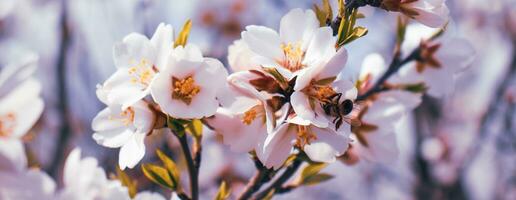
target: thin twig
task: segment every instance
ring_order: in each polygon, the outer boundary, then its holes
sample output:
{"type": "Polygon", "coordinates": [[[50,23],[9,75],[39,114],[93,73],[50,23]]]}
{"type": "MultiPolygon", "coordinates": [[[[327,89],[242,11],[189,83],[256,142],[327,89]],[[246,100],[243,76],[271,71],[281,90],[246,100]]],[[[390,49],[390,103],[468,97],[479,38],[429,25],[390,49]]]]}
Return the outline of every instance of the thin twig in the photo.
{"type": "Polygon", "coordinates": [[[256,156],[253,156],[253,160],[257,169],[256,173],[255,174],[249,181],[241,195],[236,199],[243,200],[248,199],[256,192],[266,183],[270,180],[273,174],[274,170],[267,169],[258,159],[256,156]]]}
{"type": "Polygon", "coordinates": [[[279,178],[270,185],[264,190],[256,195],[256,199],[262,199],[271,193],[271,192],[274,193],[278,190],[282,190],[280,189],[283,188],[284,183],[290,179],[296,172],[299,168],[303,162],[301,159],[295,159],[292,164],[293,165],[288,166],[287,168],[279,178]]]}
{"type": "Polygon", "coordinates": [[[195,164],[190,151],[188,143],[186,134],[182,134],[181,136],[177,134],[173,134],[176,135],[180,143],[186,161],[189,174],[190,180],[191,200],[198,200],[199,191],[198,186],[198,169],[195,164]]]}
{"type": "Polygon", "coordinates": [[[384,85],[387,80],[406,64],[412,61],[419,59],[420,55],[420,48],[416,48],[412,53],[405,58],[401,60],[399,57],[400,53],[396,53],[392,61],[387,70],[378,80],[372,88],[363,94],[357,97],[357,101],[365,100],[366,99],[370,96],[385,90],[384,85]]]}

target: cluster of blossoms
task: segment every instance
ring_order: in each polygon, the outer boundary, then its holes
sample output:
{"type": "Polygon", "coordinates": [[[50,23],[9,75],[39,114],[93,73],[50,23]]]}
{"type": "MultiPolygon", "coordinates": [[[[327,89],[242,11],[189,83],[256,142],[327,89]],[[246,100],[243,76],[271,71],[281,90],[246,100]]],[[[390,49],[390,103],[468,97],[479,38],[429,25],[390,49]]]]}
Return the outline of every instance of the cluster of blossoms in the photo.
{"type": "MultiPolygon", "coordinates": [[[[90,157],[81,159],[81,149],[74,149],[69,155],[64,166],[63,175],[64,186],[61,190],[57,190],[56,183],[49,175],[37,168],[30,167],[28,161],[23,142],[27,140],[25,136],[38,120],[43,111],[44,106],[42,98],[40,97],[41,83],[32,76],[37,67],[38,56],[28,55],[21,60],[10,64],[3,68],[0,74],[0,199],[22,199],[60,200],[81,199],[115,199],[124,200],[135,199],[140,200],[161,199],[166,200],[160,194],[148,192],[142,192],[135,194],[133,199],[129,196],[128,189],[120,181],[113,179],[108,179],[103,169],[97,163],[97,159],[90,157]]],[[[171,199],[179,199],[174,194],[171,199]]]]}
{"type": "MultiPolygon", "coordinates": [[[[154,130],[167,127],[171,121],[185,122],[199,119],[223,137],[223,142],[237,152],[252,152],[266,168],[278,170],[284,166],[291,155],[302,154],[312,161],[330,163],[340,158],[351,164],[357,155],[366,159],[387,162],[394,160],[398,153],[394,128],[403,116],[418,105],[424,92],[434,96],[442,96],[451,90],[454,78],[472,59],[472,48],[467,42],[451,38],[445,42],[438,38],[441,29],[428,28],[422,25],[406,25],[406,20],[400,23],[406,37],[398,43],[397,62],[387,67],[381,55],[373,54],[365,59],[358,76],[338,76],[348,74],[346,64],[348,53],[330,22],[320,20],[320,11],[294,9],[281,18],[279,32],[264,26],[249,25],[241,34],[242,38],[229,47],[228,61],[233,73],[229,75],[220,61],[212,58],[204,58],[199,48],[192,44],[174,42],[172,26],[160,24],[150,40],[144,36],[134,33],[125,37],[122,43],[115,45],[114,54],[117,71],[98,88],[97,95],[107,106],[93,121],[94,139],[101,145],[112,148],[120,148],[119,163],[121,169],[134,167],[143,157],[145,152],[144,138],[154,130]],[[449,45],[455,48],[445,48],[449,45]]],[[[398,11],[431,27],[442,27],[447,21],[448,11],[443,1],[384,1],[378,6],[390,11],[398,11]]]]}
{"type": "Polygon", "coordinates": [[[216,97],[224,86],[227,73],[222,65],[218,60],[211,58],[205,58],[198,47],[192,44],[178,46],[174,48],[173,30],[170,25],[160,24],[155,33],[150,40],[142,35],[133,33],[125,37],[122,43],[115,45],[114,51],[115,64],[118,70],[97,89],[97,97],[108,106],[98,114],[93,121],[92,127],[95,132],[93,138],[101,145],[112,148],[120,148],[119,163],[121,170],[127,167],[132,168],[143,158],[145,152],[144,138],[155,129],[164,128],[163,117],[167,116],[177,119],[196,119],[210,116],[214,114],[219,104],[216,97]]]}
{"type": "MultiPolygon", "coordinates": [[[[180,140],[190,172],[191,198],[183,193],[174,163],[161,157],[166,167],[141,168],[149,179],[176,191],[181,199],[198,199],[197,179],[200,160],[196,155],[201,148],[195,147],[193,159],[188,148],[185,129],[194,129],[194,122],[201,122],[222,136],[224,143],[237,152],[250,153],[267,170],[277,171],[292,165],[291,158],[312,163],[331,163],[339,159],[351,165],[359,158],[382,162],[390,162],[396,159],[398,152],[395,134],[397,125],[404,115],[419,105],[423,94],[440,97],[451,92],[454,79],[473,59],[472,47],[464,40],[441,36],[442,30],[428,27],[443,27],[447,20],[448,12],[443,0],[386,0],[365,2],[373,6],[401,13],[424,24],[407,24],[407,20],[399,20],[397,45],[392,63],[388,66],[380,54],[370,54],[364,61],[358,74],[351,73],[347,65],[348,52],[344,45],[366,34],[363,27],[355,27],[358,7],[348,10],[340,0],[339,17],[333,20],[331,8],[309,10],[293,9],[281,19],[279,31],[263,26],[249,25],[241,34],[241,38],[229,47],[228,61],[233,73],[229,75],[222,63],[216,59],[204,57],[199,47],[186,42],[190,28],[188,22],[177,37],[170,25],[160,24],[151,38],[135,33],[130,34],[114,47],[113,53],[116,70],[106,81],[97,87],[96,95],[106,106],[92,121],[93,139],[102,146],[120,149],[118,161],[120,169],[133,168],[142,160],[146,152],[145,139],[157,129],[169,128],[180,140]],[[148,172],[153,170],[167,171],[166,175],[148,172]]],[[[94,158],[80,158],[80,150],[75,150],[69,155],[64,168],[64,189],[56,193],[55,183],[42,172],[27,169],[21,138],[37,120],[44,106],[39,96],[40,85],[29,77],[34,70],[33,60],[14,68],[5,68],[0,76],[0,153],[7,147],[21,150],[0,154],[0,170],[0,187],[7,180],[23,183],[29,181],[41,188],[40,197],[67,199],[129,199],[128,189],[118,181],[108,179],[94,158]],[[17,179],[3,170],[25,178],[17,179]],[[73,177],[80,172],[81,178],[73,177]]],[[[161,195],[144,192],[133,195],[134,199],[164,199],[161,195]]],[[[202,134],[190,130],[198,146],[202,134]]],[[[363,5],[364,1],[350,1],[348,5],[363,5]]],[[[245,199],[257,191],[251,191],[240,199],[245,199]]]]}

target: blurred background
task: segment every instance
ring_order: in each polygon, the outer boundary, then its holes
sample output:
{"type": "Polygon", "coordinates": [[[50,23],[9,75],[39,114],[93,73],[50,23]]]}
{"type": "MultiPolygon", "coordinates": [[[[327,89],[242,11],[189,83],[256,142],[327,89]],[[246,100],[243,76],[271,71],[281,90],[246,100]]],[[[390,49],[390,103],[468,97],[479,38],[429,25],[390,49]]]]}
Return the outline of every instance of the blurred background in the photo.
{"type": "MultiPolygon", "coordinates": [[[[406,117],[396,133],[401,154],[397,162],[386,165],[362,160],[352,167],[341,163],[332,164],[323,171],[336,175],[334,179],[316,186],[302,187],[284,195],[277,195],[278,199],[516,199],[516,52],[516,0],[447,0],[452,19],[449,26],[449,34],[468,39],[476,48],[477,56],[473,65],[459,77],[454,94],[442,99],[424,98],[423,104],[406,117]]],[[[130,32],[138,32],[150,36],[160,22],[170,23],[178,31],[187,19],[193,19],[193,27],[189,42],[198,44],[206,56],[215,57],[227,64],[227,47],[238,38],[246,25],[255,24],[268,26],[277,29],[281,17],[293,8],[310,9],[318,0],[274,0],[266,1],[244,0],[16,0],[0,0],[0,67],[31,53],[38,53],[40,60],[36,77],[42,82],[45,112],[27,139],[26,146],[32,166],[39,166],[60,181],[63,162],[71,149],[81,147],[84,155],[96,157],[107,172],[114,172],[118,158],[118,149],[109,149],[96,144],[92,138],[91,120],[103,107],[95,95],[96,84],[103,82],[115,69],[112,57],[112,45],[130,32]]],[[[230,181],[234,192],[238,193],[255,169],[248,155],[236,154],[220,144],[215,134],[207,132],[204,136],[201,175],[201,190],[203,199],[213,197],[221,180],[230,181]]],[[[368,17],[357,23],[370,29],[368,35],[346,47],[351,56],[347,66],[359,67],[367,54],[377,52],[390,59],[394,43],[396,14],[367,7],[361,10],[368,17]]],[[[154,148],[162,148],[182,163],[178,146],[170,134],[154,133],[147,142],[147,153],[142,163],[155,161],[154,148]]],[[[139,190],[162,190],[145,179],[138,166],[126,172],[138,180],[139,190]]]]}

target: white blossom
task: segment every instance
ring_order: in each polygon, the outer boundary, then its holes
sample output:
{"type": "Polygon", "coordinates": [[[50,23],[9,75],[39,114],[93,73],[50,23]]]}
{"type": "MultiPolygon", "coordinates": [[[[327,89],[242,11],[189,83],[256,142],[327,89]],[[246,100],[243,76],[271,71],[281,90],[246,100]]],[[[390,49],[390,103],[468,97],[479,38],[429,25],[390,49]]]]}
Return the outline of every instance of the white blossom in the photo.
{"type": "Polygon", "coordinates": [[[259,64],[254,61],[253,58],[255,55],[249,48],[245,42],[241,39],[237,40],[235,40],[228,48],[228,55],[227,57],[228,63],[234,73],[235,72],[244,71],[254,69],[259,69],[259,64]]]}
{"type": "Polygon", "coordinates": [[[146,36],[136,33],[132,33],[126,36],[121,43],[115,44],[113,54],[117,71],[110,77],[106,80],[102,87],[107,91],[106,100],[108,104],[119,104],[125,109],[150,94],[150,88],[155,76],[166,64],[166,58],[172,49],[173,41],[173,30],[171,26],[161,23],[150,40],[146,36]]]}
{"type": "Polygon", "coordinates": [[[382,7],[388,10],[394,11],[398,11],[402,13],[406,16],[416,20],[421,23],[427,26],[435,28],[441,27],[448,21],[449,15],[449,10],[445,3],[447,0],[384,0],[382,3],[382,7]]]}
{"type": "Polygon", "coordinates": [[[464,39],[452,37],[445,37],[440,40],[429,41],[425,42],[431,35],[437,31],[436,29],[431,29],[421,25],[409,25],[407,28],[406,39],[402,49],[407,52],[421,44],[422,51],[421,54],[422,60],[410,63],[400,69],[397,76],[392,77],[392,83],[417,84],[423,82],[428,89],[427,93],[432,96],[437,97],[448,95],[453,92],[455,79],[464,69],[472,63],[475,57],[475,53],[474,49],[470,43],[464,39]]]}
{"type": "Polygon", "coordinates": [[[357,95],[357,90],[352,82],[344,79],[339,80],[335,80],[337,76],[344,67],[347,60],[347,52],[343,47],[331,59],[328,63],[320,63],[319,65],[303,69],[298,74],[294,88],[295,92],[290,97],[292,107],[298,117],[309,122],[314,125],[325,129],[331,123],[332,119],[324,110],[322,107],[323,104],[327,104],[329,101],[333,103],[340,104],[346,100],[354,101],[357,95]]]}
{"type": "Polygon", "coordinates": [[[217,100],[217,94],[224,88],[227,75],[227,72],[220,61],[212,58],[204,58],[200,50],[196,45],[188,44],[184,47],[182,46],[176,47],[168,57],[167,65],[157,74],[151,89],[152,96],[154,100],[160,107],[163,112],[175,118],[187,119],[208,117],[215,113],[219,104],[217,100]]]}
{"type": "MultiPolygon", "coordinates": [[[[301,148],[311,160],[318,162],[324,162],[331,163],[335,161],[337,157],[343,154],[347,150],[349,142],[349,131],[336,131],[331,128],[321,128],[310,125],[303,126],[294,124],[297,119],[294,117],[287,123],[282,124],[272,133],[268,135],[264,143],[259,146],[260,151],[256,152],[258,157],[267,167],[276,169],[280,168],[293,150],[293,147],[301,148]]],[[[349,129],[349,125],[344,124],[342,128],[346,128],[349,129]]]]}
{"type": "MultiPolygon", "coordinates": [[[[95,132],[93,135],[93,139],[99,144],[111,148],[120,148],[119,159],[119,165],[121,169],[132,168],[142,159],[145,153],[145,145],[144,140],[147,134],[151,134],[156,118],[156,114],[145,101],[139,101],[123,110],[122,110],[120,105],[111,105],[104,109],[93,119],[92,128],[95,132]]],[[[105,100],[105,91],[100,87],[97,92],[99,99],[105,100]]]]}
{"type": "Polygon", "coordinates": [[[80,200],[85,199],[107,200],[111,199],[130,200],[127,188],[123,186],[118,180],[108,180],[103,169],[98,165],[98,161],[92,157],[81,158],[81,150],[76,147],[68,156],[65,163],[63,177],[64,189],[58,193],[58,199],[67,200],[80,200]]]}
{"type": "Polygon", "coordinates": [[[332,31],[330,27],[319,27],[319,23],[313,11],[309,10],[293,9],[281,19],[279,33],[272,29],[262,26],[251,25],[246,27],[246,31],[242,32],[242,38],[252,52],[256,54],[253,58],[253,62],[258,64],[263,67],[271,68],[275,68],[285,77],[290,80],[301,69],[327,61],[335,54],[335,44],[336,38],[332,36],[332,31]]]}

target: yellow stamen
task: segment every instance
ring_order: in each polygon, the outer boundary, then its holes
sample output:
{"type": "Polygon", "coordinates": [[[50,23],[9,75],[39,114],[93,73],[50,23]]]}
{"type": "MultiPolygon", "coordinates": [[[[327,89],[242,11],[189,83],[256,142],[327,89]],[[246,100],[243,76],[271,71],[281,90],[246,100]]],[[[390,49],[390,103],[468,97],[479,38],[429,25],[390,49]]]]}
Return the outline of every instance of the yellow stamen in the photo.
{"type": "Polygon", "coordinates": [[[133,66],[128,69],[128,73],[132,76],[130,80],[132,84],[140,84],[145,87],[148,87],[153,77],[156,73],[156,71],[151,63],[145,59],[141,59],[140,62],[137,63],[133,61],[131,63],[135,66],[133,66]]]}
{"type": "Polygon", "coordinates": [[[119,113],[119,116],[114,117],[112,115],[107,118],[110,120],[118,120],[122,122],[125,126],[128,126],[134,122],[135,114],[134,109],[131,107],[130,107],[125,110],[119,113]]]}
{"type": "Polygon", "coordinates": [[[297,43],[293,44],[291,43],[287,43],[289,44],[281,44],[281,47],[283,51],[285,56],[285,60],[281,61],[280,64],[284,67],[294,72],[295,71],[302,69],[304,66],[302,63],[305,53],[302,49],[301,47],[301,43],[297,43]]]}
{"type": "Polygon", "coordinates": [[[307,126],[298,126],[298,130],[297,134],[296,145],[297,147],[302,148],[306,145],[312,143],[310,142],[318,138],[317,137],[307,126]]]}
{"type": "Polygon", "coordinates": [[[242,122],[247,125],[250,125],[257,116],[257,113],[255,109],[251,109],[247,111],[246,111],[243,116],[242,118],[242,122]]]}
{"type": "Polygon", "coordinates": [[[331,88],[333,87],[328,86],[324,86],[322,87],[317,87],[315,91],[314,95],[318,100],[323,101],[328,99],[337,93],[331,88]]]}
{"type": "Polygon", "coordinates": [[[11,135],[16,125],[16,117],[14,113],[7,113],[6,115],[0,116],[0,137],[7,137],[11,135]]]}
{"type": "Polygon", "coordinates": [[[191,77],[193,76],[189,76],[183,79],[178,79],[174,77],[172,79],[173,85],[172,98],[174,99],[178,99],[189,105],[194,97],[200,92],[200,88],[199,86],[195,84],[195,80],[191,77]]]}

